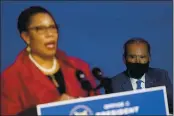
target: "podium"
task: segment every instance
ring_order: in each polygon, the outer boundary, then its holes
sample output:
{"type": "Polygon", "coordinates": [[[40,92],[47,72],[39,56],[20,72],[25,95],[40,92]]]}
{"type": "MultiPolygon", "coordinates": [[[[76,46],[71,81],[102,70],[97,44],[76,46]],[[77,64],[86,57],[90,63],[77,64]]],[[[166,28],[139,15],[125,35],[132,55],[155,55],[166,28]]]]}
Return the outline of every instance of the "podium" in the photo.
{"type": "Polygon", "coordinates": [[[93,97],[81,98],[65,101],[58,102],[54,102],[50,103],[37,105],[37,113],[39,116],[48,115],[75,115],[73,116],[80,115],[167,115],[169,114],[168,107],[167,99],[166,90],[165,86],[159,86],[161,87],[156,87],[143,89],[139,90],[123,92],[110,94],[94,96],[93,97]]]}

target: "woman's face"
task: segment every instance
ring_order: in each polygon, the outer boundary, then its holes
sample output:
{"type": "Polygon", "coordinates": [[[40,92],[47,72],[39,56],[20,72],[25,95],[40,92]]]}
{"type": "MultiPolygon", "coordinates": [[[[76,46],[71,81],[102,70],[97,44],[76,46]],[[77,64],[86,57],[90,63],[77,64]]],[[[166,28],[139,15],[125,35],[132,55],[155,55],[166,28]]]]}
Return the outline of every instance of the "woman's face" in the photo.
{"type": "Polygon", "coordinates": [[[58,31],[56,25],[54,21],[50,15],[46,13],[37,13],[30,18],[30,22],[28,28],[27,36],[28,40],[26,39],[28,41],[29,45],[31,48],[31,53],[37,55],[41,56],[42,57],[51,57],[55,56],[57,47],[58,33],[58,31]]]}

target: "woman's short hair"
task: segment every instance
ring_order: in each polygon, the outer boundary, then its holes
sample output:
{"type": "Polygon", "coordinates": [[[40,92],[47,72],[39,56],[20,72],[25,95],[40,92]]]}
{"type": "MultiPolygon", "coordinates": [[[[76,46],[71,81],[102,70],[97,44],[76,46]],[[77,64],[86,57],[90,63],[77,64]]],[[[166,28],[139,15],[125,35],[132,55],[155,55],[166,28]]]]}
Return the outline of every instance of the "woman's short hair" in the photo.
{"type": "Polygon", "coordinates": [[[46,13],[50,15],[54,21],[56,25],[57,27],[57,25],[53,17],[49,11],[44,8],[40,6],[32,6],[28,8],[21,12],[21,13],[18,18],[17,28],[18,28],[19,33],[22,33],[23,31],[27,31],[28,25],[30,24],[30,20],[32,16],[38,13],[46,13]]]}

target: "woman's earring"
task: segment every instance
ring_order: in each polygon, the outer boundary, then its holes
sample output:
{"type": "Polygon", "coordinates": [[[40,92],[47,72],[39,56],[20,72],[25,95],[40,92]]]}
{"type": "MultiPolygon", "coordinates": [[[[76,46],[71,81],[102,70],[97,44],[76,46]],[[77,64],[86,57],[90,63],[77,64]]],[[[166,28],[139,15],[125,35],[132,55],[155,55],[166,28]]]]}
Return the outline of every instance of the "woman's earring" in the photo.
{"type": "Polygon", "coordinates": [[[29,54],[31,51],[31,49],[29,45],[28,45],[26,49],[29,54]]]}

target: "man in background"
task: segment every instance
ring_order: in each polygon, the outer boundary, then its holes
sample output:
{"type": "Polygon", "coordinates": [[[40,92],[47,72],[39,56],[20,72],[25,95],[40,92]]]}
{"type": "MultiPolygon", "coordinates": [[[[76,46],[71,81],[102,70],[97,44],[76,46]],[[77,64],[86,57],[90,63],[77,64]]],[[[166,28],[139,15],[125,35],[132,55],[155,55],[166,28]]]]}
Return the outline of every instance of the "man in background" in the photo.
{"type": "Polygon", "coordinates": [[[114,93],[119,92],[134,90],[147,88],[160,86],[164,86],[166,87],[168,100],[169,110],[170,113],[173,113],[173,94],[172,85],[168,76],[168,75],[167,71],[157,68],[153,68],[149,67],[150,60],[151,54],[151,48],[149,43],[145,40],[141,38],[131,38],[124,44],[124,48],[123,61],[127,68],[126,70],[118,74],[114,77],[112,79],[112,83],[113,91],[114,93]]]}

